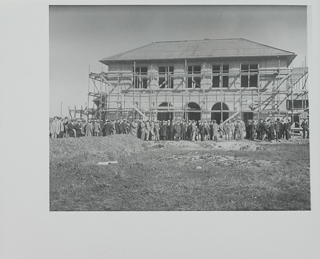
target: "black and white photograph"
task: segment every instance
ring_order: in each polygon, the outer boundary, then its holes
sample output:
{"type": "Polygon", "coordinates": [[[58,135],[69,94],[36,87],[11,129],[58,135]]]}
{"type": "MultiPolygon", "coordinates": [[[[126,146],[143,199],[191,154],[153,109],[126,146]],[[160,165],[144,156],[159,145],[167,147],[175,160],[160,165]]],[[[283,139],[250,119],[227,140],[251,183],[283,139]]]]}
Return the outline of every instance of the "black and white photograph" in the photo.
{"type": "Polygon", "coordinates": [[[52,259],[93,258],[201,258],[320,259],[320,199],[319,120],[320,22],[320,2],[312,0],[233,1],[91,1],[83,0],[7,1],[0,1],[0,99],[1,121],[0,146],[0,258],[52,259]]]}
{"type": "Polygon", "coordinates": [[[307,40],[307,6],[50,6],[49,13],[50,75],[50,211],[221,211],[310,210],[309,110],[307,40]]]}

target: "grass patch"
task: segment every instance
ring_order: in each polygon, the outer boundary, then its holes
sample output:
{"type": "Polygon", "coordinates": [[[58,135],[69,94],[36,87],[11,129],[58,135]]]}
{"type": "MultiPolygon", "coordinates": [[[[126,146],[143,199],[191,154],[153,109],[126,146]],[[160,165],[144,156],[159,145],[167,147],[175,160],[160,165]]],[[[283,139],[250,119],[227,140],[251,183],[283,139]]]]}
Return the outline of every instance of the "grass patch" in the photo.
{"type": "Polygon", "coordinates": [[[309,144],[291,144],[282,143],[279,145],[267,145],[258,152],[239,150],[210,150],[206,149],[188,150],[169,148],[152,149],[145,152],[139,152],[115,157],[119,163],[106,166],[98,166],[97,162],[104,156],[104,152],[75,156],[68,159],[50,159],[50,210],[57,211],[77,210],[104,211],[110,210],[115,211],[214,211],[235,211],[242,210],[246,211],[279,210],[310,210],[309,144]]]}

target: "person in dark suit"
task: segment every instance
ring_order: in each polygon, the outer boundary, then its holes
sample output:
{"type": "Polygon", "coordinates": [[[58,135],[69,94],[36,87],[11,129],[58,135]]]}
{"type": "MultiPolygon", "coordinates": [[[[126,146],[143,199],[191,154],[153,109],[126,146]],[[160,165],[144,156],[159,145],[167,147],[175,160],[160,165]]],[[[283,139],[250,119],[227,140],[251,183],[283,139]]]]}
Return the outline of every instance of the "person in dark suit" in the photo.
{"type": "Polygon", "coordinates": [[[160,134],[161,140],[164,140],[165,142],[167,135],[167,125],[166,121],[164,121],[161,126],[160,129],[160,134]]]}
{"type": "Polygon", "coordinates": [[[307,133],[307,138],[309,138],[309,127],[308,123],[306,119],[303,119],[302,123],[301,124],[303,135],[303,139],[305,139],[306,135],[306,131],[307,133]]]}
{"type": "Polygon", "coordinates": [[[213,140],[217,142],[218,142],[219,127],[219,126],[216,122],[216,120],[213,120],[213,140]]]}
{"type": "Polygon", "coordinates": [[[202,121],[199,122],[198,130],[199,128],[200,137],[201,141],[204,141],[204,125],[202,121]]]}
{"type": "Polygon", "coordinates": [[[180,140],[181,136],[181,128],[180,123],[179,121],[175,121],[174,125],[174,129],[175,135],[174,134],[175,140],[180,140]]]}
{"type": "Polygon", "coordinates": [[[171,120],[170,123],[170,140],[173,141],[174,140],[175,132],[174,122],[171,120]]]}
{"type": "Polygon", "coordinates": [[[141,127],[141,139],[144,140],[145,140],[146,136],[146,125],[145,121],[142,121],[140,125],[141,127]]]}
{"type": "Polygon", "coordinates": [[[81,120],[77,120],[77,122],[74,126],[74,128],[76,132],[76,137],[81,137],[81,123],[80,125],[81,120]]]}
{"type": "Polygon", "coordinates": [[[186,140],[186,125],[184,121],[181,121],[180,124],[181,134],[181,138],[182,140],[186,140]]]}
{"type": "Polygon", "coordinates": [[[187,128],[186,135],[186,139],[191,141],[192,139],[192,124],[190,120],[186,126],[187,128]]]}
{"type": "Polygon", "coordinates": [[[280,123],[280,119],[278,117],[275,123],[274,122],[275,131],[276,135],[275,136],[277,142],[279,141],[280,137],[280,125],[281,127],[280,123]]]}
{"type": "Polygon", "coordinates": [[[291,131],[291,122],[288,118],[285,124],[285,132],[286,140],[289,140],[291,137],[291,133],[290,135],[291,131]]]}
{"type": "Polygon", "coordinates": [[[209,123],[209,130],[210,140],[213,140],[213,123],[211,120],[209,123]]]}
{"type": "Polygon", "coordinates": [[[262,120],[260,124],[260,140],[264,141],[263,140],[265,139],[267,130],[266,125],[264,120],[262,120]]]}
{"type": "Polygon", "coordinates": [[[160,134],[159,130],[160,132],[160,124],[158,120],[157,119],[154,123],[154,127],[155,141],[159,141],[160,139],[159,134],[160,134]]]}
{"type": "Polygon", "coordinates": [[[283,118],[280,122],[280,126],[279,139],[285,138],[285,124],[283,118]]]}
{"type": "Polygon", "coordinates": [[[125,119],[121,121],[119,131],[120,129],[120,134],[127,134],[127,127],[126,120],[125,119]]]}
{"type": "Polygon", "coordinates": [[[116,120],[115,125],[115,132],[116,134],[120,134],[121,133],[120,129],[120,125],[121,121],[120,120],[116,120]]]}
{"type": "Polygon", "coordinates": [[[269,140],[271,143],[274,139],[274,131],[275,131],[274,127],[274,123],[271,119],[269,122],[269,128],[268,126],[269,132],[269,140]]]}
{"type": "Polygon", "coordinates": [[[110,120],[107,120],[103,127],[103,136],[108,136],[112,134],[112,131],[113,127],[110,120]]]}

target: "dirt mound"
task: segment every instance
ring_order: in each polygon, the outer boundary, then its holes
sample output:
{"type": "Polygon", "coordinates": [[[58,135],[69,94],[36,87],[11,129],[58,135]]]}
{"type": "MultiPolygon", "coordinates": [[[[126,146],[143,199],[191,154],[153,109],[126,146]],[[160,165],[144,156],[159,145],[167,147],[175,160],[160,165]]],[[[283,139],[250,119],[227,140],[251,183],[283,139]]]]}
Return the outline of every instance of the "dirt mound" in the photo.
{"type": "Polygon", "coordinates": [[[118,135],[113,135],[105,137],[90,137],[72,138],[54,139],[50,139],[50,160],[69,159],[73,157],[87,155],[100,155],[108,159],[116,159],[124,155],[129,155],[135,153],[142,152],[146,149],[142,146],[144,142],[140,139],[132,137],[131,135],[120,134],[118,135]]]}

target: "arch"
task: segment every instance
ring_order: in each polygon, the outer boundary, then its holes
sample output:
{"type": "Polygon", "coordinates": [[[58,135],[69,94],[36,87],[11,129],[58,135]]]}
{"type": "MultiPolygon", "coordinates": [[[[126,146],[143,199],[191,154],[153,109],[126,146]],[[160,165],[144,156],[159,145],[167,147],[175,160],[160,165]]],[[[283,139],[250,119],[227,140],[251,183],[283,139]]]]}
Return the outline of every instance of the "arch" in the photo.
{"type": "Polygon", "coordinates": [[[230,109],[228,107],[225,103],[221,102],[218,102],[214,104],[211,109],[212,110],[211,115],[211,120],[216,120],[216,121],[219,125],[222,119],[224,121],[229,118],[229,112],[227,112],[225,111],[230,109]]]}
{"type": "Polygon", "coordinates": [[[194,120],[196,121],[201,120],[201,112],[195,112],[196,111],[201,111],[201,110],[200,106],[197,103],[193,102],[189,102],[187,106],[190,111],[190,112],[185,113],[185,116],[184,116],[186,120],[194,120]]]}
{"type": "MultiPolygon", "coordinates": [[[[166,111],[162,112],[162,111],[157,113],[157,120],[161,121],[165,121],[172,120],[173,118],[173,112],[164,112],[166,111]]],[[[163,102],[158,106],[160,107],[164,107],[173,106],[170,104],[167,103],[169,102],[163,102]]]]}

